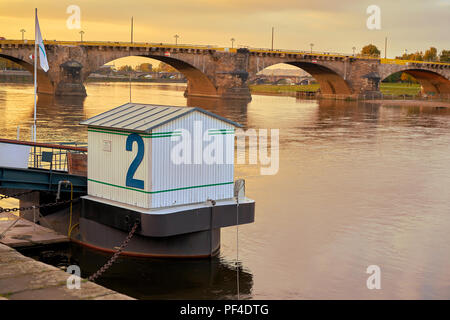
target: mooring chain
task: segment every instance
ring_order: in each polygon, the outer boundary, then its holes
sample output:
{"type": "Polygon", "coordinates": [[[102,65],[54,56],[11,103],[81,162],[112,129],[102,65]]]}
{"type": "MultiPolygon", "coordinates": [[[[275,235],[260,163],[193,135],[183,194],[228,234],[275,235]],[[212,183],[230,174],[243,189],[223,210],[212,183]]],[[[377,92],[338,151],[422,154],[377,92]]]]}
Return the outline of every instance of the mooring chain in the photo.
{"type": "Polygon", "coordinates": [[[9,198],[13,198],[27,194],[34,192],[34,190],[30,190],[32,191],[27,191],[14,194],[10,195],[0,195],[0,200],[6,199],[9,198]]]}
{"type": "Polygon", "coordinates": [[[75,202],[79,200],[81,198],[75,198],[77,199],[69,200],[71,199],[67,200],[58,202],[44,204],[40,205],[36,205],[28,207],[8,208],[4,208],[0,207],[0,213],[7,212],[5,213],[11,212],[24,211],[28,210],[44,208],[48,207],[57,206],[63,204],[67,204],[71,202],[75,202]]]}
{"type": "Polygon", "coordinates": [[[137,220],[133,226],[127,237],[114,254],[99,270],[90,276],[89,275],[88,281],[94,281],[110,268],[114,263],[117,259],[121,253],[126,247],[133,236],[138,227],[141,221],[137,220]]]}

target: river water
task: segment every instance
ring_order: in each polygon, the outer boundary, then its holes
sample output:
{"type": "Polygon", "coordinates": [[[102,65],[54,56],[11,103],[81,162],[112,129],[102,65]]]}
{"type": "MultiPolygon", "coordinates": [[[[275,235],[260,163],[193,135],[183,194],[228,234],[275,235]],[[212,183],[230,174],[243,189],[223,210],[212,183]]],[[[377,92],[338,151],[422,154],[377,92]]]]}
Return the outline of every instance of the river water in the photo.
{"type": "MultiPolygon", "coordinates": [[[[247,195],[256,201],[256,223],[239,227],[239,257],[241,265],[239,279],[242,298],[269,299],[450,299],[450,109],[411,105],[385,106],[360,102],[297,100],[292,97],[254,95],[251,103],[231,102],[184,98],[184,85],[162,85],[139,83],[132,86],[133,102],[198,106],[243,124],[245,128],[280,129],[280,165],[277,175],[261,175],[258,165],[236,165],[235,178],[245,178],[247,195]],[[381,269],[381,289],[368,290],[366,268],[375,264],[381,269]]],[[[143,299],[221,299],[236,298],[236,227],[222,229],[222,244],[220,256],[213,259],[197,260],[120,260],[100,283],[121,292],[143,299]]],[[[87,83],[88,98],[79,99],[39,97],[38,106],[38,140],[45,142],[76,141],[87,142],[86,128],[78,125],[80,121],[127,102],[129,98],[129,88],[127,83],[87,83]]],[[[19,125],[22,139],[29,140],[33,114],[33,87],[27,84],[1,84],[0,89],[0,119],[1,137],[14,139],[19,125]]],[[[73,248],[73,258],[80,263],[85,274],[93,272],[109,257],[80,248],[73,248]]]]}

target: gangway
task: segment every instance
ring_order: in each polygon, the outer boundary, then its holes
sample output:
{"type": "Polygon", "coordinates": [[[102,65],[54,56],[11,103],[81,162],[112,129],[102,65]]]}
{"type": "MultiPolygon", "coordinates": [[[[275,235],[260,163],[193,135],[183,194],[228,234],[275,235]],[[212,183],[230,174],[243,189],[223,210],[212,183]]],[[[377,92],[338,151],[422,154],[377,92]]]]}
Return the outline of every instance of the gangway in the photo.
{"type": "MultiPolygon", "coordinates": [[[[73,193],[79,196],[87,193],[87,147],[74,146],[63,144],[52,144],[4,139],[0,139],[0,193],[10,193],[9,190],[16,192],[22,190],[44,191],[57,194],[59,181],[70,181],[73,186],[73,193]]],[[[62,188],[60,192],[71,192],[70,188],[62,188]]]]}

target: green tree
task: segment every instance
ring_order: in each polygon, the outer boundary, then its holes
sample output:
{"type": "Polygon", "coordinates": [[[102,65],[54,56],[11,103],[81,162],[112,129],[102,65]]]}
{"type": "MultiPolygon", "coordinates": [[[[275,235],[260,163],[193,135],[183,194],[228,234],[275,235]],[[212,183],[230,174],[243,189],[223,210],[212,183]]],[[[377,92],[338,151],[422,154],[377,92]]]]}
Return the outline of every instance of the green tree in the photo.
{"type": "Polygon", "coordinates": [[[404,72],[401,74],[401,78],[400,78],[402,82],[405,82],[409,84],[416,83],[417,83],[417,80],[412,76],[404,72]]]}
{"type": "Polygon", "coordinates": [[[396,83],[401,81],[401,77],[402,73],[401,72],[397,72],[389,76],[385,79],[384,78],[383,82],[396,83]]]}
{"type": "Polygon", "coordinates": [[[450,62],[450,50],[442,50],[441,55],[440,53],[439,60],[442,62],[450,62]]]}
{"type": "Polygon", "coordinates": [[[148,63],[143,63],[137,67],[137,71],[138,70],[142,72],[152,72],[152,64],[148,63]]]}
{"type": "Polygon", "coordinates": [[[179,72],[176,69],[171,66],[165,63],[161,62],[160,62],[156,70],[158,72],[179,72]]]}
{"type": "Polygon", "coordinates": [[[437,59],[437,49],[433,47],[430,47],[425,53],[423,57],[425,61],[436,61],[437,59]]]}
{"type": "Polygon", "coordinates": [[[119,71],[122,72],[128,72],[133,71],[133,67],[128,65],[124,65],[120,67],[119,66],[119,71]]]}
{"type": "Polygon", "coordinates": [[[365,55],[378,56],[379,58],[380,54],[380,51],[375,45],[371,44],[364,46],[361,51],[361,54],[365,55]]]}
{"type": "Polygon", "coordinates": [[[406,54],[406,53],[401,56],[397,56],[396,59],[409,60],[419,61],[423,61],[424,60],[423,55],[423,53],[417,51],[417,52],[410,54],[406,54]]]}
{"type": "Polygon", "coordinates": [[[424,60],[424,56],[421,50],[420,52],[416,52],[412,55],[410,60],[418,61],[422,61],[424,60]]]}

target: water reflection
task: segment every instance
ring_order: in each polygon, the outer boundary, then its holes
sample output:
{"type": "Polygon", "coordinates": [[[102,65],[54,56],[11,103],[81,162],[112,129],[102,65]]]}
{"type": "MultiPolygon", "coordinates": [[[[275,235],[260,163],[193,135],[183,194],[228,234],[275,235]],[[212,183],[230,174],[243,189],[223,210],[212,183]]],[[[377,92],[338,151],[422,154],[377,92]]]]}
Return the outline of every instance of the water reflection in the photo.
{"type": "MultiPolygon", "coordinates": [[[[370,102],[322,100],[297,100],[293,97],[263,96],[254,95],[251,103],[184,97],[185,85],[159,86],[151,84],[133,84],[132,95],[135,102],[186,106],[198,106],[242,124],[247,128],[280,128],[280,170],[276,176],[261,176],[258,168],[251,165],[235,165],[235,178],[246,179],[246,193],[257,202],[255,223],[239,227],[239,256],[244,267],[241,287],[247,296],[265,299],[334,298],[397,299],[420,298],[450,298],[449,280],[450,276],[450,187],[450,108],[399,101],[377,104],[370,102]],[[366,268],[372,264],[380,265],[382,272],[382,291],[368,290],[365,285],[367,279],[366,268]]],[[[236,228],[223,228],[220,258],[210,260],[133,262],[133,269],[123,262],[113,268],[107,284],[136,296],[151,298],[226,298],[234,295],[235,271],[231,263],[236,255],[236,228]]],[[[44,141],[87,141],[86,128],[77,124],[81,121],[129,101],[129,87],[127,83],[87,84],[88,97],[83,101],[67,99],[56,101],[40,99],[38,106],[38,139],[44,141]]],[[[4,138],[15,138],[17,124],[25,129],[32,123],[33,105],[33,87],[29,85],[2,85],[0,89],[0,126],[4,138]]],[[[80,253],[87,271],[94,272],[106,257],[91,257],[89,253],[80,253]]]]}
{"type": "MultiPolygon", "coordinates": [[[[237,274],[234,265],[219,257],[208,259],[175,259],[121,258],[98,280],[99,284],[128,295],[141,299],[236,299],[237,285],[237,274]]],[[[72,250],[72,263],[79,264],[84,277],[88,277],[99,269],[111,256],[110,254],[103,254],[84,247],[73,245],[72,250]]],[[[244,299],[250,298],[253,284],[253,278],[251,273],[241,268],[239,274],[240,297],[244,299]]]]}
{"type": "Polygon", "coordinates": [[[226,118],[231,119],[238,122],[246,128],[248,124],[247,113],[248,102],[243,100],[233,99],[218,99],[210,98],[192,97],[188,97],[187,100],[186,105],[192,107],[200,107],[206,110],[220,115],[226,118]]]}
{"type": "Polygon", "coordinates": [[[45,94],[39,94],[37,101],[37,107],[45,108],[51,106],[63,108],[70,107],[77,107],[81,109],[83,108],[86,97],[82,96],[57,96],[45,94]]]}

